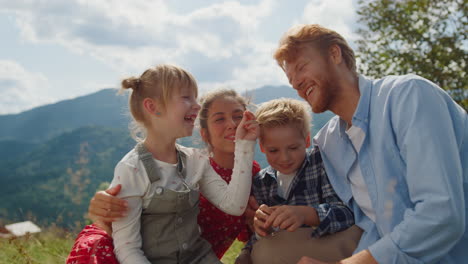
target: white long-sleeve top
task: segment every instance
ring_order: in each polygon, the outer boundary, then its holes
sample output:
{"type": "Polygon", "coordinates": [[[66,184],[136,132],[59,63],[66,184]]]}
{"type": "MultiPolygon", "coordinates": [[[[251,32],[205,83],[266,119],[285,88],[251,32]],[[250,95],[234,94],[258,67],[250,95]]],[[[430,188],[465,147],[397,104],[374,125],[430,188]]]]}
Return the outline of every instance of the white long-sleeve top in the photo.
{"type": "MultiPolygon", "coordinates": [[[[120,183],[123,187],[117,197],[126,200],[129,206],[128,215],[112,223],[115,253],[120,264],[133,263],[150,263],[146,258],[142,250],[142,239],[140,233],[140,221],[142,210],[148,206],[156,190],[160,186],[170,188],[178,185],[179,177],[174,173],[170,173],[170,166],[163,166],[163,172],[161,179],[151,184],[143,164],[139,159],[137,151],[133,149],[123,157],[116,167],[110,189],[120,183]]],[[[251,187],[251,173],[255,141],[247,140],[236,140],[235,155],[235,162],[231,181],[229,185],[214,171],[209,162],[209,157],[201,150],[178,145],[178,149],[186,154],[186,176],[184,180],[190,189],[199,190],[214,205],[226,213],[234,215],[241,215],[246,207],[251,187]]]]}

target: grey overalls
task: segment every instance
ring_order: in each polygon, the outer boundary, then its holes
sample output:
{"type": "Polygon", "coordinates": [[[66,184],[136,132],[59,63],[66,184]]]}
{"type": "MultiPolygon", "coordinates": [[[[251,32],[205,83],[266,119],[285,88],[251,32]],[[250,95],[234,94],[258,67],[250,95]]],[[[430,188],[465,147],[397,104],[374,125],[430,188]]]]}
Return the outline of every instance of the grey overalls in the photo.
{"type": "MultiPolygon", "coordinates": [[[[197,216],[199,212],[199,190],[191,190],[185,182],[186,172],[185,166],[186,160],[185,154],[177,149],[177,172],[185,187],[184,191],[175,191],[162,187],[157,187],[154,195],[148,207],[142,211],[141,222],[142,249],[147,259],[153,264],[178,263],[221,263],[212,250],[211,246],[207,241],[200,237],[199,227],[197,221],[197,216]]],[[[143,163],[151,184],[160,179],[160,173],[152,156],[146,149],[142,143],[138,143],[136,147],[139,158],[143,163]]]]}

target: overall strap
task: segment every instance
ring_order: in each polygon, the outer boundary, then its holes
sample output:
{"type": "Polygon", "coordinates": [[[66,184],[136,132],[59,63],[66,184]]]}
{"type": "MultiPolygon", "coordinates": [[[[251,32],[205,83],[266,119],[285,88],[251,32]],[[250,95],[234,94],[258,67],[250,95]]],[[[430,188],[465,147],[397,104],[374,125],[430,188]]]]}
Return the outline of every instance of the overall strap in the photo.
{"type": "Polygon", "coordinates": [[[159,180],[161,178],[160,175],[160,171],[157,169],[155,161],[153,159],[152,153],[149,152],[145,147],[142,141],[135,146],[135,148],[139,156],[139,158],[142,162],[144,166],[151,184],[152,183],[159,180]]]}
{"type": "MultiPolygon", "coordinates": [[[[160,177],[160,172],[157,167],[152,155],[146,148],[142,141],[135,146],[135,148],[139,156],[139,158],[142,162],[144,166],[151,183],[160,180],[161,176],[160,177]]],[[[177,158],[178,162],[177,167],[177,171],[179,175],[182,179],[186,179],[186,154],[182,151],[176,146],[177,158]]]]}
{"type": "Polygon", "coordinates": [[[176,145],[177,158],[178,162],[177,167],[177,171],[179,175],[182,179],[185,179],[186,177],[186,158],[187,158],[185,153],[179,149],[178,145],[176,145]]]}

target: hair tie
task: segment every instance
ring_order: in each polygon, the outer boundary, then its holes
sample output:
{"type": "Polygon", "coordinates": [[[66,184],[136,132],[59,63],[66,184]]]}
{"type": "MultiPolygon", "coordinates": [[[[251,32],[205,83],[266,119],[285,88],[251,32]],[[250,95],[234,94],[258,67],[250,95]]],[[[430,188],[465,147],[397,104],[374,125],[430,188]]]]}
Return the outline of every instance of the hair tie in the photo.
{"type": "Polygon", "coordinates": [[[135,82],[135,85],[134,90],[140,89],[139,88],[141,82],[140,78],[137,78],[135,82]]]}

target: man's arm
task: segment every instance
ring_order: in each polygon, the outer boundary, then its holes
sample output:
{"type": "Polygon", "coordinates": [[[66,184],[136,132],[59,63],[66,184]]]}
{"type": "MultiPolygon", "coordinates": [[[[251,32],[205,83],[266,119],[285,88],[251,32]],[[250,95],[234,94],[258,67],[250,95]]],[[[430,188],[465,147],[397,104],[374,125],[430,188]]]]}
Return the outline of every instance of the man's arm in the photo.
{"type": "Polygon", "coordinates": [[[369,247],[369,252],[380,263],[432,263],[439,260],[450,251],[464,233],[465,219],[462,166],[454,129],[453,121],[447,105],[447,99],[427,82],[423,80],[413,80],[404,83],[404,87],[396,87],[389,98],[388,107],[398,149],[396,158],[401,158],[406,166],[402,168],[408,188],[408,196],[414,206],[405,210],[403,219],[391,232],[369,247]]]}

